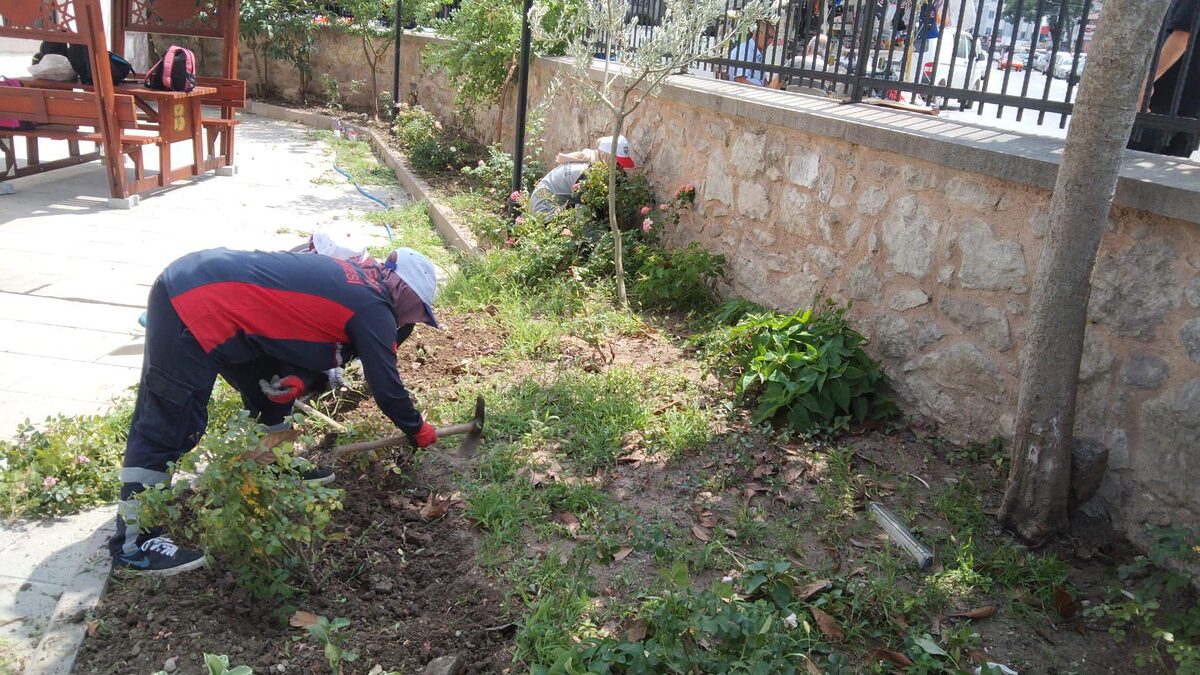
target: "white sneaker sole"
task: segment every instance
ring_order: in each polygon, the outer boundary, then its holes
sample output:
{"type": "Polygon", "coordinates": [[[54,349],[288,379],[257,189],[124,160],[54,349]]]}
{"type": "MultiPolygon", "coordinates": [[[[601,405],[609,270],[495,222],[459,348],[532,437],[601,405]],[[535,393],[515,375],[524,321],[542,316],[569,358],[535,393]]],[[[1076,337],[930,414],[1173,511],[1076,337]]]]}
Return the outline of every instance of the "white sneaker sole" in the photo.
{"type": "Polygon", "coordinates": [[[336,479],[336,473],[330,473],[329,475],[321,478],[311,479],[304,481],[311,485],[323,485],[332,482],[336,479]]]}

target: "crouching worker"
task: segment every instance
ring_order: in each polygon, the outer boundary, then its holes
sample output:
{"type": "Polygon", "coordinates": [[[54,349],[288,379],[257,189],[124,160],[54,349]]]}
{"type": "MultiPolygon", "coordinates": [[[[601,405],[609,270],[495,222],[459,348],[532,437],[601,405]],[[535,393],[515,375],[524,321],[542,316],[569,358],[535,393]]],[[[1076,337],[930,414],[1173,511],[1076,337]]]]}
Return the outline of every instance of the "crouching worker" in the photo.
{"type": "MultiPolygon", "coordinates": [[[[534,213],[550,216],[554,215],[566,208],[574,207],[579,204],[578,184],[583,180],[587,170],[593,164],[606,160],[614,151],[611,135],[598,139],[596,150],[586,149],[572,153],[560,153],[557,157],[558,165],[539,181],[531,195],[531,208],[534,213]]],[[[633,169],[635,165],[630,153],[630,146],[624,136],[618,136],[615,150],[617,166],[623,169],[633,169]]]]}
{"type": "MultiPolygon", "coordinates": [[[[138,494],[150,486],[170,482],[170,465],[195,447],[207,427],[207,406],[218,374],[239,391],[248,410],[271,431],[285,430],[294,400],[352,355],[360,358],[365,377],[381,410],[419,448],[436,443],[436,432],[416,409],[395,368],[397,348],[419,322],[438,327],[431,306],[437,286],[434,265],[420,253],[404,247],[392,253],[382,265],[369,258],[356,263],[328,256],[286,252],[248,252],[217,249],[192,253],[170,264],[155,282],[149,296],[143,368],[120,476],[122,483],[115,531],[109,545],[115,568],[168,576],[201,567],[203,552],[177,547],[166,534],[138,531],[138,494]]],[[[314,468],[304,475],[311,481],[331,480],[330,471],[314,468]]]]}

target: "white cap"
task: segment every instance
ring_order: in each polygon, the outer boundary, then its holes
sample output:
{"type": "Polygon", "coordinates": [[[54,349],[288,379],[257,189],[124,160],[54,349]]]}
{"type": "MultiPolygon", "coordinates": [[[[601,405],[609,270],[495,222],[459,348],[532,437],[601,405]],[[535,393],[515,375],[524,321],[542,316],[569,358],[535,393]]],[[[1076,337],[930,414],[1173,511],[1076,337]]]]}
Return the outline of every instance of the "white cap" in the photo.
{"type": "Polygon", "coordinates": [[[616,150],[614,154],[613,147],[612,137],[608,136],[600,138],[597,143],[597,149],[601,152],[615,155],[618,165],[624,168],[634,168],[635,164],[631,156],[630,146],[626,138],[622,135],[617,137],[616,150]]]}
{"type": "Polygon", "coordinates": [[[347,230],[342,231],[318,231],[311,234],[309,240],[309,250],[314,253],[352,262],[359,263],[366,259],[368,255],[368,248],[362,236],[347,230]]]}
{"type": "Polygon", "coordinates": [[[412,290],[416,293],[424,305],[430,319],[429,324],[436,328],[439,327],[433,312],[432,305],[435,297],[437,285],[435,266],[426,256],[411,248],[399,248],[389,255],[383,266],[394,271],[405,283],[412,290]]]}

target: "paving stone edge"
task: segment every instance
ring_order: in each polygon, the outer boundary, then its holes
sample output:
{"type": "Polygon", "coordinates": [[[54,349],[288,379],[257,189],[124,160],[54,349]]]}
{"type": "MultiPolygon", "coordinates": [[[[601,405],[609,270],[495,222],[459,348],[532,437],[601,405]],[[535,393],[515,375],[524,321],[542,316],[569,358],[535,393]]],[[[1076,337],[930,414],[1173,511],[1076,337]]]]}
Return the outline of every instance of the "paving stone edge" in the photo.
{"type": "MultiPolygon", "coordinates": [[[[461,252],[474,257],[481,257],[482,253],[473,235],[454,211],[437,200],[430,185],[411,170],[406,157],[392,148],[376,130],[351,123],[342,122],[348,128],[353,128],[360,136],[369,139],[374,151],[395,174],[398,180],[416,201],[423,202],[436,229],[445,241],[461,252]]],[[[247,112],[267,118],[298,123],[315,128],[332,130],[337,118],[318,113],[250,100],[245,108],[247,112]]]]}

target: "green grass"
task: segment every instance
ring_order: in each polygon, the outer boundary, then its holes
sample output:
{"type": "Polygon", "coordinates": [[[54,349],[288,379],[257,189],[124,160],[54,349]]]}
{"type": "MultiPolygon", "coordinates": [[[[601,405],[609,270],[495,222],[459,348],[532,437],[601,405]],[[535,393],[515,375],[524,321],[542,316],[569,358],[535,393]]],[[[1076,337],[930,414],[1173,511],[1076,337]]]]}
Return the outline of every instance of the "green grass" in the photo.
{"type": "MultiPolygon", "coordinates": [[[[395,174],[390,168],[379,162],[372,151],[370,143],[366,141],[350,141],[336,136],[330,131],[312,131],[309,136],[324,143],[332,150],[334,164],[349,174],[354,182],[360,185],[395,185],[395,174]]],[[[342,178],[339,174],[338,179],[342,178]]]]}
{"type": "Polygon", "coordinates": [[[370,254],[380,260],[386,259],[387,255],[397,247],[406,247],[413,248],[423,253],[444,270],[451,270],[461,256],[446,247],[444,242],[433,228],[425,204],[411,203],[399,208],[375,210],[365,213],[363,218],[373,224],[390,228],[392,236],[391,241],[370,248],[370,254]]]}

